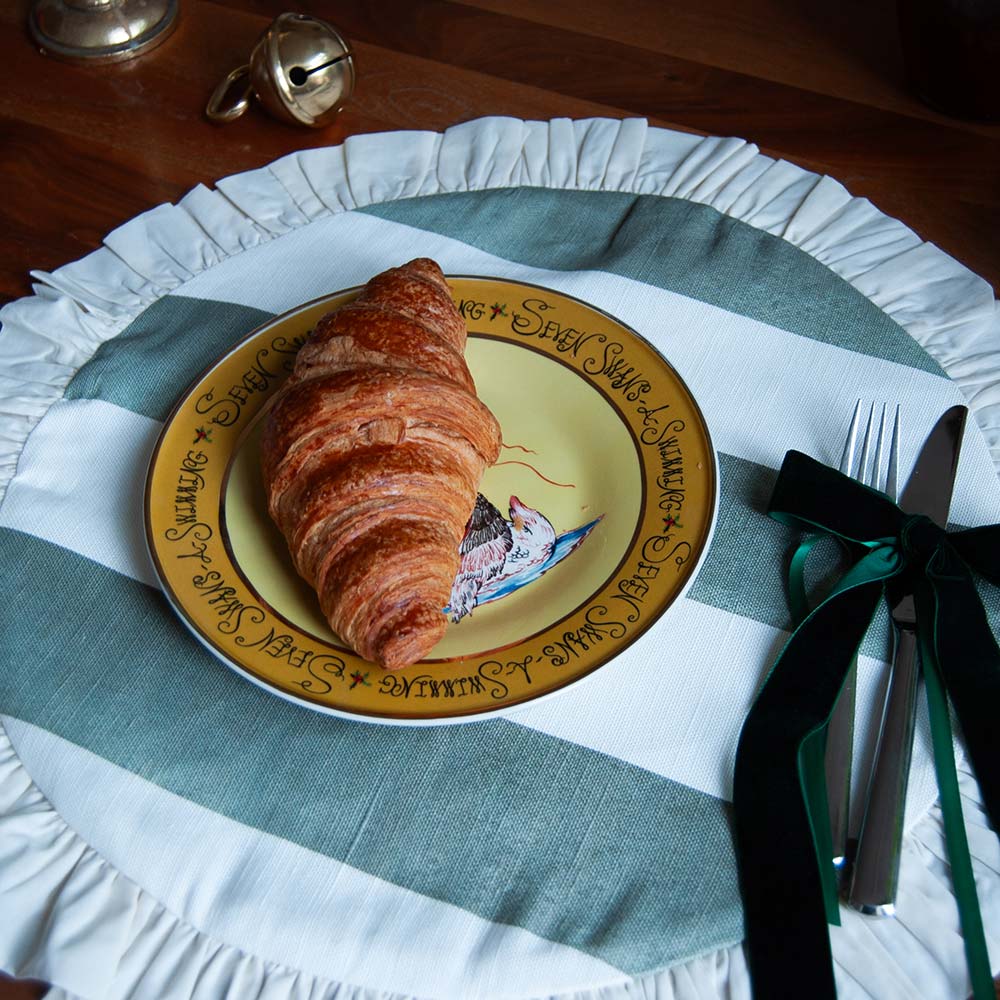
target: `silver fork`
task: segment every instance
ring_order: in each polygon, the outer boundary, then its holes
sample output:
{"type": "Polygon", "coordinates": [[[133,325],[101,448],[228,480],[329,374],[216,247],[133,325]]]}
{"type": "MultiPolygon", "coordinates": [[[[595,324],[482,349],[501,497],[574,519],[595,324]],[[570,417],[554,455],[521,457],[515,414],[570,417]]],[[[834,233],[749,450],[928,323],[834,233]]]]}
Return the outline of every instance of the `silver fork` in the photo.
{"type": "MultiPolygon", "coordinates": [[[[849,670],[828,727],[825,766],[833,851],[833,864],[839,870],[844,869],[847,856],[848,831],[857,673],[855,659],[849,670]]],[[[858,457],[857,441],[863,404],[860,399],[856,405],[841,459],[840,472],[884,493],[895,503],[898,498],[898,482],[900,411],[897,405],[890,438],[887,432],[887,406],[883,405],[875,439],[875,405],[872,403],[858,457]]]]}

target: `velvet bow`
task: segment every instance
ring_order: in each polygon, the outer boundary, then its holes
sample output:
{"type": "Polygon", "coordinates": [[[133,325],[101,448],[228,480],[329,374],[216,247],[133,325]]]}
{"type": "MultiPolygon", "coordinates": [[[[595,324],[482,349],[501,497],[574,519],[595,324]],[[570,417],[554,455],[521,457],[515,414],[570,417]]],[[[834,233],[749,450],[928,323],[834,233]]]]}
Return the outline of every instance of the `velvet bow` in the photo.
{"type": "Polygon", "coordinates": [[[949,855],[975,997],[995,997],[959,801],[948,707],[949,699],[963,731],[969,758],[994,828],[1000,830],[1000,746],[996,733],[1000,696],[1000,655],[970,569],[975,569],[994,584],[1000,584],[1000,524],[949,533],[924,516],[907,514],[882,494],[796,451],[787,453],[771,499],[768,515],[786,525],[838,537],[861,555],[823,601],[799,624],[781,653],[745,720],[738,747],[734,779],[735,836],[745,908],[747,949],[755,995],[763,1000],[785,996],[836,997],[827,922],[839,924],[836,880],[833,868],[823,762],[827,725],[848,669],[891,579],[913,589],[917,614],[917,640],[930,715],[933,752],[949,855]]]}

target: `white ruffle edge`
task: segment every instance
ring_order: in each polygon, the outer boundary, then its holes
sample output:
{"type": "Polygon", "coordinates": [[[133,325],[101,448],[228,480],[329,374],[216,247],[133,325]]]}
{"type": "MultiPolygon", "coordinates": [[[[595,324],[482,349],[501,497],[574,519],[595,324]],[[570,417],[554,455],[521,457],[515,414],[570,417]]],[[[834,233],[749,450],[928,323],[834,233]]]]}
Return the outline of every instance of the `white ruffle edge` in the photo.
{"type": "MultiPolygon", "coordinates": [[[[167,909],[131,880],[122,875],[69,828],[28,775],[6,734],[0,729],[0,893],[7,918],[0,928],[0,967],[17,976],[37,978],[56,984],[49,997],[215,1000],[416,1000],[402,995],[332,981],[261,959],[203,932],[167,909]]],[[[964,997],[969,990],[945,850],[940,809],[935,805],[912,829],[904,845],[900,910],[908,916],[874,921],[842,908],[843,926],[831,930],[839,993],[843,998],[964,997]]],[[[749,1000],[751,992],[743,948],[736,945],[618,985],[548,997],[543,1000],[749,1000]]],[[[965,764],[959,761],[961,790],[973,863],[986,930],[1000,927],[1000,843],[988,824],[975,780],[965,764]]],[[[1000,953],[1000,940],[990,938],[991,954],[1000,953]]]]}
{"type": "MultiPolygon", "coordinates": [[[[487,117],[438,132],[398,132],[350,137],[342,145],[296,152],[260,169],[224,178],[213,191],[198,185],[176,205],[161,205],[109,233],[100,249],[51,273],[33,272],[35,294],[0,309],[0,501],[30,431],[100,344],[118,334],[149,305],[228,257],[331,214],[406,197],[514,186],[620,191],[682,198],[701,203],[792,243],[848,281],[907,330],[960,386],[1000,468],[1000,310],[988,283],[835,181],[760,154],[756,146],[736,138],[707,138],[653,128],[639,119],[532,122],[487,117]]],[[[262,1000],[389,1000],[390,994],[325,981],[260,960],[199,932],[124,878],[70,830],[29,778],[0,726],[0,896],[11,919],[0,921],[0,966],[18,976],[37,976],[60,985],[49,996],[128,996],[262,1000]]],[[[967,982],[937,806],[907,834],[903,881],[920,898],[919,923],[873,922],[845,912],[845,925],[833,933],[839,988],[844,997],[928,995],[928,983],[948,984],[944,995],[962,996],[967,982]]],[[[573,994],[574,1000],[699,1000],[750,997],[742,947],[724,949],[618,987],[573,994]]],[[[1000,845],[985,819],[974,778],[964,769],[961,777],[986,926],[1000,927],[1000,845]]]]}

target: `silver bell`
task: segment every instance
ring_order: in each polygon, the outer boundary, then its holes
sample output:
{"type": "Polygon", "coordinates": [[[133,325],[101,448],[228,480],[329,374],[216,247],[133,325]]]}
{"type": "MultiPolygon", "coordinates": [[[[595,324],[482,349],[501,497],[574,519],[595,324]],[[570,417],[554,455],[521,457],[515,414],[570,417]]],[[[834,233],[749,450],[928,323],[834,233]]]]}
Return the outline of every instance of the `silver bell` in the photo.
{"type": "Polygon", "coordinates": [[[244,114],[254,94],[271,114],[283,121],[319,128],[329,124],[353,93],[355,82],[354,58],[348,42],[331,24],[309,15],[285,13],[276,18],[253,47],[249,63],[234,70],[218,86],[206,106],[206,115],[214,122],[229,122],[244,114]]]}

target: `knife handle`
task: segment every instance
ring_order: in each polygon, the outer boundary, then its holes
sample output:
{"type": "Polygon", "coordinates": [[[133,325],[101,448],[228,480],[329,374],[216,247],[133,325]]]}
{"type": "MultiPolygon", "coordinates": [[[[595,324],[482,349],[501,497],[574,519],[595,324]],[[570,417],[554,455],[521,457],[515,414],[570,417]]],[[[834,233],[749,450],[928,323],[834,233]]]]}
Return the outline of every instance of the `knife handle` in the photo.
{"type": "Polygon", "coordinates": [[[856,658],[849,669],[829,723],[825,755],[825,776],[827,786],[832,845],[832,863],[838,870],[843,869],[846,860],[855,715],[857,665],[856,658]]]}
{"type": "Polygon", "coordinates": [[[915,632],[910,628],[899,628],[888,694],[858,844],[848,901],[851,906],[869,915],[892,916],[895,911],[906,796],[912,751],[918,681],[915,632]]]}

